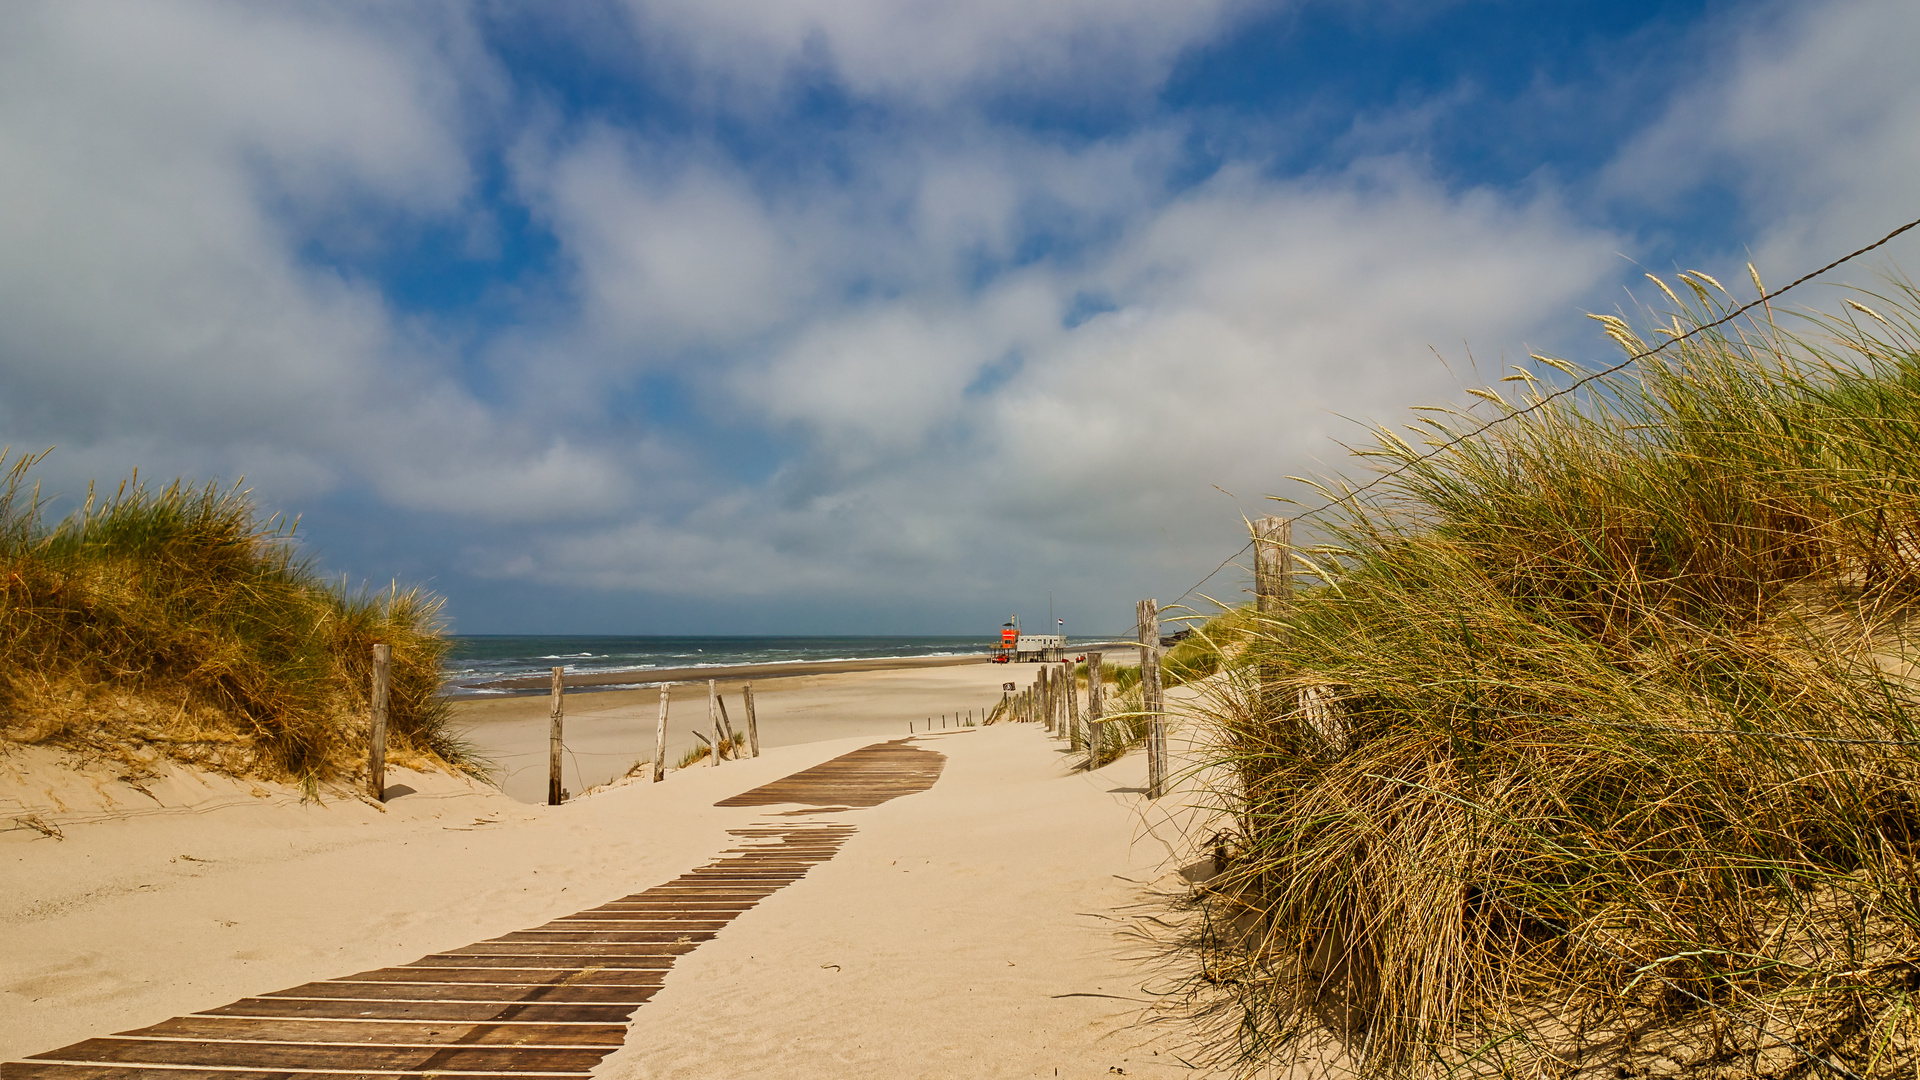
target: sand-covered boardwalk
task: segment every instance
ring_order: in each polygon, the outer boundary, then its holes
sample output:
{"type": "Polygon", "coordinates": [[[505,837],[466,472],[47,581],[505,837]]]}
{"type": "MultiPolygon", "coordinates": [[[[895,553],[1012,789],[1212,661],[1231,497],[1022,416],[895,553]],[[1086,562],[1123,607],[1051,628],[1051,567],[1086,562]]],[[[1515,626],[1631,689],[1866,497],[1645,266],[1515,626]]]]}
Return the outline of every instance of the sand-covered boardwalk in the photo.
{"type": "MultiPolygon", "coordinates": [[[[899,742],[944,759],[931,788],[846,810],[734,797],[884,740],[865,738],[779,747],[758,759],[675,773],[662,785],[626,784],[556,808],[530,806],[444,777],[403,774],[396,781],[416,788],[380,809],[362,804],[302,805],[292,792],[204,779],[175,778],[139,813],[80,813],[87,794],[71,791],[63,841],[26,828],[6,831],[0,967],[0,1059],[11,1060],[328,980],[502,946],[477,946],[495,939],[543,941],[589,910],[653,911],[629,898],[698,877],[780,823],[833,824],[838,846],[679,948],[612,1050],[590,1067],[596,1076],[1042,1076],[1169,1075],[1186,1071],[1132,1022],[1151,974],[1127,920],[1149,882],[1172,869],[1141,813],[1137,754],[1094,774],[1070,772],[1058,744],[1032,725],[965,730],[899,742]]],[[[198,1020],[175,1028],[183,1039],[205,1034],[198,1020]]],[[[29,787],[15,757],[14,796],[29,787]]],[[[496,1072],[492,1065],[442,1071],[496,1072]]]]}

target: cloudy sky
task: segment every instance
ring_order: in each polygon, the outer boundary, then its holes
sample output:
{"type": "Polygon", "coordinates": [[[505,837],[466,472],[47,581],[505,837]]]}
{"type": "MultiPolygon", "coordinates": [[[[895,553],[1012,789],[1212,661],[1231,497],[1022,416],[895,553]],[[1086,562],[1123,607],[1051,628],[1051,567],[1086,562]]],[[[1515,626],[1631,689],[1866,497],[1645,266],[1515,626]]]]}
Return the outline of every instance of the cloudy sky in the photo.
{"type": "MultiPolygon", "coordinates": [[[[48,492],[77,492],[92,478],[244,478],[265,508],[299,515],[307,552],[351,581],[427,583],[466,632],[946,633],[993,629],[1011,610],[1039,623],[1049,590],[1072,631],[1125,627],[1137,596],[1172,597],[1233,550],[1289,474],[1344,468],[1337,440],[1496,378],[1531,349],[1596,362],[1613,356],[1584,313],[1645,301],[1644,272],[1697,267],[1733,284],[1750,258],[1774,284],[1920,215],[1919,6],[1908,0],[1527,3],[1513,0],[631,0],[277,3],[207,0],[15,0],[0,9],[0,443],[54,451],[39,471],[48,492]]],[[[1920,264],[1920,242],[1842,278],[1920,264]]],[[[1229,571],[1209,590],[1225,598],[1244,586],[1229,571]]]]}

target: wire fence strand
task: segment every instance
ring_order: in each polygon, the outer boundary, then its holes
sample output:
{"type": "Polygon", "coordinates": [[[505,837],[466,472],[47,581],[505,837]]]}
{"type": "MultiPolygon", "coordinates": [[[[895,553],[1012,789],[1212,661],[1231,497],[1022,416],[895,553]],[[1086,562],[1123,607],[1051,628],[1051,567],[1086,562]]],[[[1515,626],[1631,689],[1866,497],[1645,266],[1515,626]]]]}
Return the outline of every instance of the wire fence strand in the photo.
{"type": "MultiPolygon", "coordinates": [[[[1763,292],[1755,299],[1739,306],[1719,318],[1672,337],[1654,347],[1640,351],[1611,366],[1584,376],[1528,405],[1487,421],[1440,444],[1336,498],[1330,499],[1295,516],[1295,520],[1314,517],[1337,506],[1351,502],[1362,494],[1501,424],[1529,414],[1598,380],[1608,377],[1697,335],[1726,324],[1855,259],[1879,249],[1903,234],[1920,226],[1920,218],[1899,226],[1872,243],[1856,249],[1796,278],[1781,288],[1763,292]]],[[[1254,543],[1251,539],[1166,606],[1171,607],[1179,604],[1251,547],[1254,543]]]]}

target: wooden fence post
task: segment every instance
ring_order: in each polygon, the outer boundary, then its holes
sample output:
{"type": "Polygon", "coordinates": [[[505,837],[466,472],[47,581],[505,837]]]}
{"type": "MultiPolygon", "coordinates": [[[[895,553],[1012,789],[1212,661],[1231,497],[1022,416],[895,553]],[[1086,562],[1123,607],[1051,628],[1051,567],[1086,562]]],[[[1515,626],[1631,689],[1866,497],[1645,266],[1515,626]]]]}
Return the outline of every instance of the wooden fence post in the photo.
{"type": "Polygon", "coordinates": [[[561,774],[562,768],[564,699],[564,667],[556,666],[551,668],[550,750],[549,771],[548,806],[559,806],[563,800],[561,774]]]}
{"type": "Polygon", "coordinates": [[[656,742],[652,773],[653,783],[663,781],[666,755],[666,729],[668,721],[671,683],[662,683],[660,687],[660,698],[656,731],[656,742]]]}
{"type": "Polygon", "coordinates": [[[388,722],[391,646],[386,644],[374,644],[372,648],[372,682],[370,694],[369,783],[371,796],[377,801],[384,802],[384,778],[386,737],[388,722]]]}
{"type": "Polygon", "coordinates": [[[1039,702],[1044,728],[1050,736],[1055,730],[1054,721],[1052,675],[1050,665],[1043,664],[1040,669],[1037,684],[1039,691],[1039,702]]]}
{"type": "Polygon", "coordinates": [[[1104,711],[1104,690],[1102,680],[1102,664],[1103,654],[1099,652],[1088,652],[1087,660],[1089,684],[1088,697],[1088,770],[1097,768],[1099,764],[1101,733],[1100,725],[1104,711]]]}
{"type": "Polygon", "coordinates": [[[1082,748],[1084,739],[1079,708],[1078,675],[1070,662],[1065,668],[1068,715],[1069,751],[1076,751],[1082,748]]]}
{"type": "MultiPolygon", "coordinates": [[[[1291,520],[1268,515],[1254,522],[1256,607],[1262,620],[1272,625],[1288,617],[1291,598],[1291,520]]],[[[1261,714],[1268,718],[1276,718],[1287,709],[1279,698],[1278,683],[1282,672],[1269,660],[1262,660],[1258,673],[1261,714]]],[[[1280,634],[1275,626],[1271,633],[1280,634]]]]}
{"type": "Polygon", "coordinates": [[[746,717],[747,737],[751,755],[756,758],[760,756],[760,742],[757,731],[757,724],[752,684],[747,682],[743,687],[742,693],[746,717]]]}
{"type": "Polygon", "coordinates": [[[722,735],[717,700],[717,681],[710,679],[708,683],[709,695],[708,700],[709,722],[711,730],[711,744],[710,767],[718,767],[720,763],[722,735]]]}
{"type": "Polygon", "coordinates": [[[1155,599],[1145,599],[1137,603],[1138,633],[1140,641],[1142,708],[1149,716],[1147,744],[1148,760],[1148,798],[1160,798],[1164,791],[1167,766],[1165,747],[1165,730],[1159,664],[1160,649],[1158,608],[1155,599]]]}
{"type": "Polygon", "coordinates": [[[741,756],[740,742],[731,726],[729,714],[724,699],[724,695],[720,694],[716,699],[719,709],[722,730],[733,758],[737,761],[741,756]]]}

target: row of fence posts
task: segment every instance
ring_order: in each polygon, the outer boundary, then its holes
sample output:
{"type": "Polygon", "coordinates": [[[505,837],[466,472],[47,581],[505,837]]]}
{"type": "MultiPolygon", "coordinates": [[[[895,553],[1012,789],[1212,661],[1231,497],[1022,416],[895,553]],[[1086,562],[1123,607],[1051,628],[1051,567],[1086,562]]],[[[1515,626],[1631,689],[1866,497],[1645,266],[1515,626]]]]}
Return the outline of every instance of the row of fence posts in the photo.
{"type": "MultiPolygon", "coordinates": [[[[385,802],[384,775],[391,665],[391,647],[385,643],[372,645],[372,683],[370,695],[369,792],[376,801],[385,802]]],[[[551,667],[548,805],[560,805],[567,795],[561,781],[564,744],[565,687],[563,667],[551,667]]],[[[695,736],[709,745],[709,765],[718,766],[723,756],[722,747],[730,749],[735,760],[740,758],[740,743],[731,726],[723,696],[718,691],[717,680],[707,680],[710,738],[696,731],[695,736]]],[[[672,683],[661,683],[650,782],[660,782],[665,778],[666,734],[672,683]]],[[[742,686],[746,746],[751,757],[761,756],[752,683],[742,686]]]]}
{"type": "MultiPolygon", "coordinates": [[[[975,727],[974,710],[970,709],[966,711],[964,722],[960,713],[956,712],[952,714],[954,729],[975,727]]],[[[940,730],[946,730],[948,726],[948,714],[944,713],[940,715],[940,730]]],[[[926,721],[924,731],[929,732],[934,731],[933,719],[930,715],[926,721]]],[[[909,720],[909,735],[916,734],[915,722],[909,720]]]]}
{"type": "MultiPolygon", "coordinates": [[[[1118,719],[1105,716],[1101,651],[1087,652],[1088,704],[1084,725],[1079,717],[1077,683],[1071,667],[1060,673],[1043,667],[1033,686],[1008,702],[1009,713],[1018,720],[1044,720],[1048,731],[1066,735],[1070,751],[1086,750],[1088,769],[1099,766],[1104,726],[1118,719]]],[[[1154,599],[1143,599],[1136,604],[1136,625],[1141,663],[1142,712],[1149,718],[1146,743],[1149,798],[1161,798],[1168,784],[1169,764],[1161,659],[1159,607],[1154,599]]],[[[1256,608],[1276,633],[1283,634],[1292,590],[1291,575],[1292,552],[1290,519],[1270,515],[1253,522],[1256,608]]],[[[1301,700],[1301,716],[1324,738],[1337,745],[1343,738],[1332,710],[1319,701],[1301,700]]],[[[1263,712],[1272,716],[1288,710],[1279,696],[1280,670],[1265,660],[1258,674],[1263,712]]]]}
{"type": "MultiPolygon", "coordinates": [[[[1042,723],[1048,732],[1067,739],[1070,752],[1086,751],[1088,769],[1098,768],[1107,737],[1105,727],[1125,717],[1108,717],[1105,711],[1102,651],[1087,652],[1088,701],[1084,722],[1080,713],[1077,679],[1072,666],[1043,665],[1030,688],[1010,693],[1002,705],[1012,721],[1042,723]]],[[[1159,608],[1155,599],[1143,599],[1136,604],[1137,636],[1140,659],[1142,700],[1141,713],[1148,718],[1146,745],[1149,798],[1160,798],[1166,791],[1169,769],[1161,659],[1159,608]]]]}

